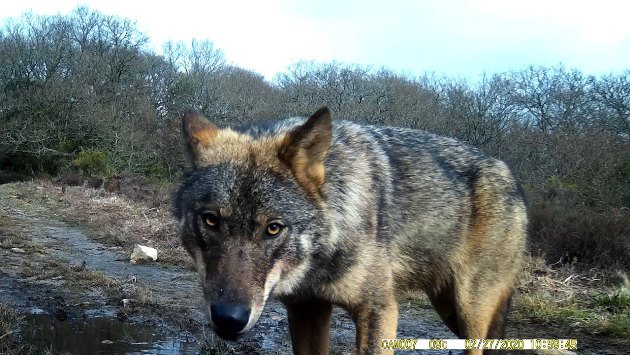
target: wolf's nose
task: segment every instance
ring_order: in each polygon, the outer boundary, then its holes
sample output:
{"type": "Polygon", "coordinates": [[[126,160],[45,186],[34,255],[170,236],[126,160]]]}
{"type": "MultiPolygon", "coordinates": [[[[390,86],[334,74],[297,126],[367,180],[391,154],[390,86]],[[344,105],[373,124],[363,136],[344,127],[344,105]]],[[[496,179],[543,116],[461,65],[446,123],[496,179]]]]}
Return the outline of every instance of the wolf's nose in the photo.
{"type": "Polygon", "coordinates": [[[211,304],[211,318],[213,323],[220,331],[228,333],[236,333],[245,328],[249,320],[250,310],[248,306],[242,304],[222,303],[211,304]]]}

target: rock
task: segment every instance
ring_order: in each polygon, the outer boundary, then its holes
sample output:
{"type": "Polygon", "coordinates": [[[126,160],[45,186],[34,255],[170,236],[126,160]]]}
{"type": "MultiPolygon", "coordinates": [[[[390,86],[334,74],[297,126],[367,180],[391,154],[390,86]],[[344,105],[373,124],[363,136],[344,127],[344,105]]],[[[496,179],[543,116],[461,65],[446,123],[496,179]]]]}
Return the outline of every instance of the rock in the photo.
{"type": "Polygon", "coordinates": [[[154,248],[136,244],[131,255],[130,263],[135,264],[142,263],[150,261],[157,261],[157,250],[154,248]]]}
{"type": "Polygon", "coordinates": [[[30,310],[30,314],[35,315],[37,315],[46,314],[46,313],[43,309],[39,308],[33,308],[30,310]]]}
{"type": "Polygon", "coordinates": [[[14,247],[15,248],[11,248],[10,250],[15,253],[20,253],[22,254],[26,252],[24,250],[20,248],[14,247]]]}

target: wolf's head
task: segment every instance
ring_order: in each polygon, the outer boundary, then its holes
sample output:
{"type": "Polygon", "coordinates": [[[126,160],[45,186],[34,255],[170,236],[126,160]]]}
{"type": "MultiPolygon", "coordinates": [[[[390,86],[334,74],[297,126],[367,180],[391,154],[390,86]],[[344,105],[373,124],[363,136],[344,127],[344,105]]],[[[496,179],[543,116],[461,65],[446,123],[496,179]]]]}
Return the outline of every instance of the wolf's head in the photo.
{"type": "Polygon", "coordinates": [[[192,257],[201,276],[206,307],[212,327],[222,337],[232,339],[252,328],[260,315],[268,297],[272,292],[277,295],[290,294],[301,281],[309,267],[309,256],[319,235],[324,235],[331,229],[325,217],[321,190],[325,177],[324,164],[331,141],[331,118],[327,108],[321,108],[303,124],[290,128],[279,128],[256,137],[227,128],[221,130],[197,112],[187,112],[183,118],[183,132],[192,169],[183,179],[175,203],[175,215],[180,221],[183,244],[192,257]]]}

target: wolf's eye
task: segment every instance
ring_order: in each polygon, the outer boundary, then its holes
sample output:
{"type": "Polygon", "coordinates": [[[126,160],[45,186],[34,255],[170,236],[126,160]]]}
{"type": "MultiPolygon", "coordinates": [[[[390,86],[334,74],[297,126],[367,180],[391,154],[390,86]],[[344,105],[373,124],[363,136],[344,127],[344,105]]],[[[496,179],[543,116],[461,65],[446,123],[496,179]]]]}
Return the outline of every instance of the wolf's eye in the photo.
{"type": "Polygon", "coordinates": [[[272,222],[274,223],[271,223],[267,226],[266,231],[267,236],[275,236],[279,234],[282,230],[283,229],[283,225],[277,222],[272,222]]]}
{"type": "Polygon", "coordinates": [[[216,228],[217,227],[219,223],[219,219],[217,215],[211,212],[207,212],[202,215],[203,223],[204,221],[205,225],[212,228],[216,228]]]}

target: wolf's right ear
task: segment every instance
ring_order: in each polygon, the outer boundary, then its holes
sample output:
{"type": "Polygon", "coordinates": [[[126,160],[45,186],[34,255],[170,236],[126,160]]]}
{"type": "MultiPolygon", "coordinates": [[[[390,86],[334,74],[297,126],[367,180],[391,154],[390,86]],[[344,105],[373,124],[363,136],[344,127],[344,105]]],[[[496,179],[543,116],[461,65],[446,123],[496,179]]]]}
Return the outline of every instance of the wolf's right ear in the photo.
{"type": "Polygon", "coordinates": [[[182,117],[182,132],[186,143],[188,159],[195,168],[197,167],[197,163],[201,153],[206,148],[208,148],[217,135],[219,130],[217,126],[212,123],[199,112],[192,110],[187,110],[182,117]]]}
{"type": "Polygon", "coordinates": [[[309,192],[317,195],[324,182],[325,173],[324,166],[324,162],[327,156],[332,137],[332,126],[330,110],[326,107],[322,107],[317,111],[302,125],[287,133],[285,137],[281,148],[279,152],[279,157],[291,170],[297,181],[309,192]]]}

